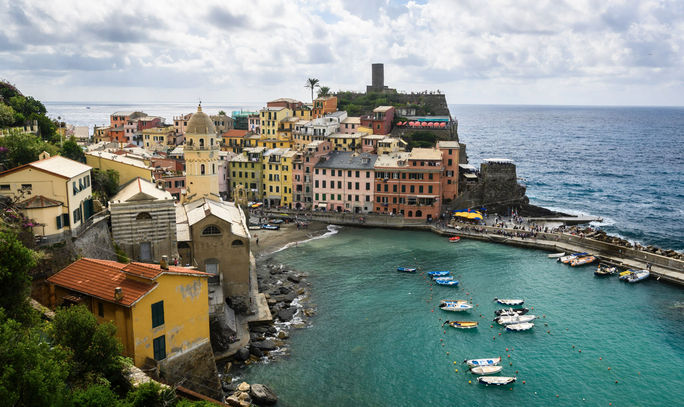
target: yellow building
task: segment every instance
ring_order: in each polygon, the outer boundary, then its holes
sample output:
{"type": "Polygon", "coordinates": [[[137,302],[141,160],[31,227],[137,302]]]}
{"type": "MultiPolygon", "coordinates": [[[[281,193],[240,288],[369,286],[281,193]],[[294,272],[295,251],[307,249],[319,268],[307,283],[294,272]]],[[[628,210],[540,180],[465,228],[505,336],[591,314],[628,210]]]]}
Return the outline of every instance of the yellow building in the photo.
{"type": "Polygon", "coordinates": [[[261,201],[263,194],[263,186],[262,182],[263,176],[263,157],[264,153],[267,149],[263,147],[249,147],[244,149],[242,154],[238,155],[231,160],[229,166],[231,185],[233,189],[238,185],[242,185],[247,192],[247,199],[251,201],[261,201]]]}
{"type": "Polygon", "coordinates": [[[260,134],[266,138],[272,139],[277,139],[278,133],[281,129],[282,123],[280,122],[289,117],[293,116],[292,110],[284,107],[267,107],[259,111],[260,117],[260,134]]]}
{"type": "Polygon", "coordinates": [[[181,199],[184,203],[206,197],[213,200],[220,201],[218,175],[220,143],[212,119],[198,106],[198,111],[191,116],[185,129],[185,140],[184,155],[186,167],[186,195],[181,199]]]}
{"type": "Polygon", "coordinates": [[[263,156],[263,202],[268,206],[281,206],[292,207],[292,162],[296,152],[289,149],[276,148],[266,151],[263,156]]]}
{"type": "Polygon", "coordinates": [[[47,279],[50,284],[50,307],[75,304],[83,304],[94,314],[100,323],[110,321],[116,325],[117,335],[124,347],[124,355],[132,358],[136,366],[142,367],[148,359],[161,361],[187,351],[209,341],[209,326],[208,273],[186,268],[155,264],[137,263],[124,264],[113,261],[81,258],[47,279]]]}
{"type": "Polygon", "coordinates": [[[328,137],[328,138],[332,145],[334,151],[357,151],[361,149],[361,145],[362,137],[366,134],[358,133],[349,134],[341,133],[334,133],[328,137]]]}
{"type": "Polygon", "coordinates": [[[145,150],[152,151],[163,151],[165,152],[170,148],[175,145],[175,130],[173,126],[167,126],[163,127],[154,127],[142,130],[142,145],[145,150]]]}
{"type": "Polygon", "coordinates": [[[23,210],[25,215],[37,223],[33,228],[34,235],[50,239],[61,239],[66,232],[79,228],[93,213],[91,181],[91,167],[58,155],[17,167],[0,173],[0,195],[8,196],[18,201],[18,206],[23,210]]]}
{"type": "Polygon", "coordinates": [[[120,155],[104,151],[95,151],[86,153],[86,163],[91,167],[100,169],[101,171],[114,170],[118,172],[119,176],[119,186],[126,184],[132,180],[139,177],[145,180],[153,182],[154,178],[154,169],[148,165],[142,160],[130,157],[124,154],[120,155]]]}

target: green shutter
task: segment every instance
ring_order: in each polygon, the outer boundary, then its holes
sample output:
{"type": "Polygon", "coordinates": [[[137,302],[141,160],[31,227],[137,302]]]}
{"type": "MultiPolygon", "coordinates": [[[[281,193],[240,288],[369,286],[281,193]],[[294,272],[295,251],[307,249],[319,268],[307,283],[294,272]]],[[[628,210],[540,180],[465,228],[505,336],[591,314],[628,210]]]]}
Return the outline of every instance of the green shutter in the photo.
{"type": "Polygon", "coordinates": [[[165,343],[165,335],[153,339],[153,347],[154,359],[157,360],[162,360],[166,358],[165,343]]]}
{"type": "Polygon", "coordinates": [[[164,324],[164,314],[163,301],[161,301],[156,303],[152,304],[151,308],[152,316],[152,328],[159,326],[164,324]]]}
{"type": "Polygon", "coordinates": [[[57,229],[61,229],[62,227],[62,217],[63,216],[59,215],[56,217],[57,229]]]}

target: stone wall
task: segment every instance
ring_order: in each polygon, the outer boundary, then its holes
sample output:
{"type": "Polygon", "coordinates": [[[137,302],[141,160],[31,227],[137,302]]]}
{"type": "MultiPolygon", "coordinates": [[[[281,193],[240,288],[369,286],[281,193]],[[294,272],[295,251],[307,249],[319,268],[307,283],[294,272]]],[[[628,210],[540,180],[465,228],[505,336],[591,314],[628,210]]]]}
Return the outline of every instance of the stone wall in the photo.
{"type": "Polygon", "coordinates": [[[207,339],[188,349],[184,352],[168,358],[158,363],[160,376],[167,382],[171,384],[176,384],[212,398],[219,400],[223,400],[223,392],[221,387],[214,357],[211,345],[207,339]]]}
{"type": "Polygon", "coordinates": [[[116,260],[116,256],[111,237],[109,227],[109,216],[101,217],[95,220],[92,225],[88,225],[84,230],[80,232],[79,236],[73,240],[73,249],[76,254],[82,257],[109,260],[116,260]]]}

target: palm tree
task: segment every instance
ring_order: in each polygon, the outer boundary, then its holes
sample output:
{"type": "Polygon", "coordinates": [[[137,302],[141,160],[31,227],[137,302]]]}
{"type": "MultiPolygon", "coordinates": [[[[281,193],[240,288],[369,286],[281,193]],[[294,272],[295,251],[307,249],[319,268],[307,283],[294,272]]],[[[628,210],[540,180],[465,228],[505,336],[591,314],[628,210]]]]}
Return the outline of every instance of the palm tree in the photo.
{"type": "Polygon", "coordinates": [[[311,91],[311,97],[313,103],[313,93],[315,88],[320,87],[319,84],[319,80],[315,78],[309,78],[305,87],[310,89],[311,91]]]}
{"type": "Polygon", "coordinates": [[[318,96],[319,97],[325,96],[329,96],[330,95],[329,90],[330,92],[330,88],[326,86],[321,86],[323,87],[319,87],[318,96]]]}

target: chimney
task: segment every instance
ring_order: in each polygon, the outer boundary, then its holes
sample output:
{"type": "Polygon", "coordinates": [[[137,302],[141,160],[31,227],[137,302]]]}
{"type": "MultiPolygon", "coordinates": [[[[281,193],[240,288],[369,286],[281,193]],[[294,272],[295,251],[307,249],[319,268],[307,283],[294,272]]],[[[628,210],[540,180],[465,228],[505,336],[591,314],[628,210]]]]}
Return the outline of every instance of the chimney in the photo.
{"type": "Polygon", "coordinates": [[[160,268],[163,270],[168,270],[168,257],[167,255],[163,255],[160,262],[160,268]]]}
{"type": "Polygon", "coordinates": [[[114,298],[116,302],[121,301],[123,298],[122,288],[120,287],[116,287],[114,290],[114,298]]]}

